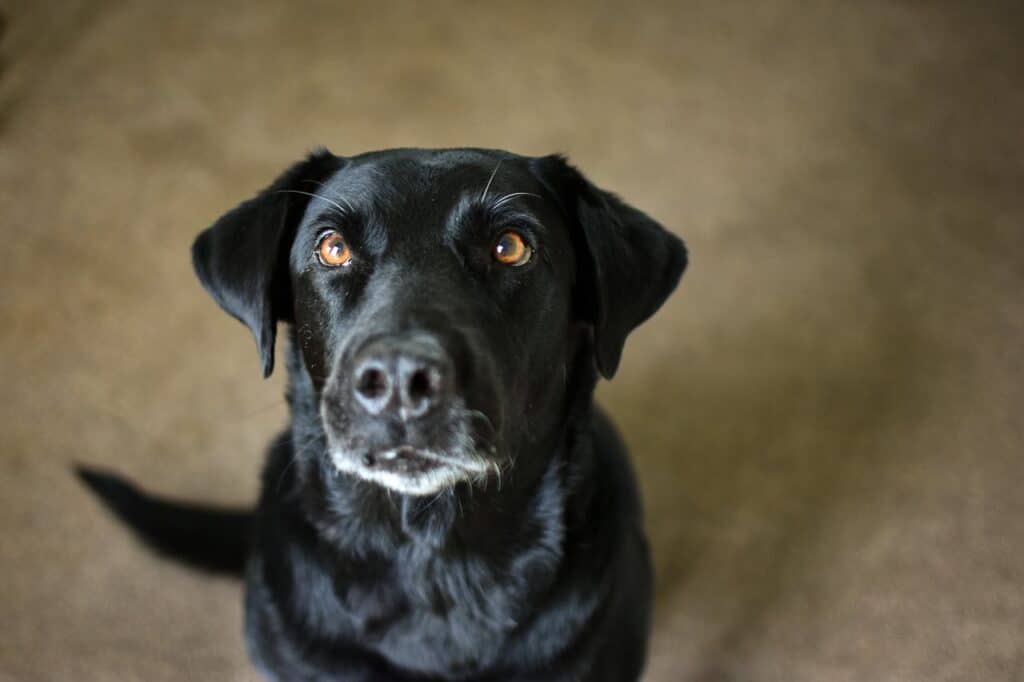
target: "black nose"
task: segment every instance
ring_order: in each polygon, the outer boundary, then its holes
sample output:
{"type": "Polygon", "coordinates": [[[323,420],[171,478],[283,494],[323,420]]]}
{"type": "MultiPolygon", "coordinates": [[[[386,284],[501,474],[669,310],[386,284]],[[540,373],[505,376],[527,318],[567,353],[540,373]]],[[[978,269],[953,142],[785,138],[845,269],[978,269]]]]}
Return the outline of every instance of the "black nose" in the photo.
{"type": "Polygon", "coordinates": [[[372,415],[397,415],[403,420],[418,418],[446,402],[450,393],[452,377],[451,361],[438,342],[429,336],[418,335],[411,337],[386,338],[371,342],[359,352],[355,359],[353,390],[356,402],[372,415]]]}

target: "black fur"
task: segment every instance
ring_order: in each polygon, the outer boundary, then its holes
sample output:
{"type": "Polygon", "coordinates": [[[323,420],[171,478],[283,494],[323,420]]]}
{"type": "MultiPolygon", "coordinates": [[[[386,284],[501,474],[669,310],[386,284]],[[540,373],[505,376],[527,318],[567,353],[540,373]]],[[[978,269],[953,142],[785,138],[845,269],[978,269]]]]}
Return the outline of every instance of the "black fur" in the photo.
{"type": "Polygon", "coordinates": [[[75,470],[81,480],[123,521],[148,545],[159,553],[208,572],[238,575],[242,573],[250,545],[253,514],[247,511],[229,510],[165,500],[143,493],[123,478],[79,465],[75,470]]]}
{"type": "Polygon", "coordinates": [[[614,375],[628,332],[656,311],[675,286],[687,262],[683,244],[648,217],[591,184],[560,157],[526,158],[494,150],[387,150],[345,159],[320,151],[288,170],[264,192],[225,215],[197,239],[193,252],[196,273],[217,302],[254,332],[265,373],[272,371],[276,322],[289,323],[288,372],[292,425],[271,447],[255,515],[178,506],[146,496],[117,478],[84,470],[81,476],[147,544],[204,569],[229,572],[246,564],[246,637],[253,660],[269,678],[281,680],[631,680],[643,667],[651,603],[651,570],[638,495],[626,452],[609,422],[591,403],[597,377],[614,375]],[[414,419],[394,406],[371,415],[353,399],[359,362],[381,362],[380,339],[399,349],[398,362],[419,362],[422,337],[441,353],[436,409],[414,419]],[[535,253],[521,268],[500,265],[490,255],[496,236],[511,228],[524,236],[535,253]],[[349,266],[325,268],[313,255],[324,229],[342,233],[354,254],[349,266]],[[408,492],[413,485],[441,486],[427,494],[408,492]]]}

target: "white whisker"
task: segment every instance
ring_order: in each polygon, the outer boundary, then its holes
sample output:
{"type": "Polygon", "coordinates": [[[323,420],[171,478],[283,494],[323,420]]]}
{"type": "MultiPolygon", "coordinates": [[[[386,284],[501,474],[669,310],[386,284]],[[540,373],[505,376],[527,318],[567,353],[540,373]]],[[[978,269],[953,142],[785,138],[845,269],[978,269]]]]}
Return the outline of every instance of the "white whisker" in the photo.
{"type": "Polygon", "coordinates": [[[497,172],[500,167],[503,160],[499,160],[497,164],[491,174],[481,194],[480,199],[482,201],[485,199],[491,185],[497,172]]]}
{"type": "Polygon", "coordinates": [[[288,462],[279,475],[276,485],[276,492],[279,492],[285,476],[289,469],[297,462],[298,458],[310,452],[313,446],[319,445],[322,447],[325,445],[319,435],[315,435],[307,442],[296,449],[293,442],[292,449],[288,462]]]}
{"type": "Polygon", "coordinates": [[[492,461],[491,464],[496,476],[497,480],[498,492],[501,492],[502,486],[501,467],[497,461],[492,461]]]}
{"type": "Polygon", "coordinates": [[[340,204],[320,194],[291,189],[285,189],[283,190],[278,190],[274,193],[293,193],[321,199],[329,203],[343,213],[355,212],[353,207],[348,201],[341,197],[339,197],[340,200],[345,202],[348,207],[347,209],[340,204]]]}
{"type": "Polygon", "coordinates": [[[541,197],[535,193],[525,192],[516,192],[504,196],[497,200],[491,207],[492,210],[498,209],[504,204],[513,199],[520,196],[528,196],[540,199],[541,197]]]}

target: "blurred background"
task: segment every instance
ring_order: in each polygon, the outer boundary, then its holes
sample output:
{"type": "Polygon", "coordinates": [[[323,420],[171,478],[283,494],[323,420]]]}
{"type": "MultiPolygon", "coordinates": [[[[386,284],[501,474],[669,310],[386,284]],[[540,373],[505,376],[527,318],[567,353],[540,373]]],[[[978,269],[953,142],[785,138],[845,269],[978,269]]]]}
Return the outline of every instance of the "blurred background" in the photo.
{"type": "Polygon", "coordinates": [[[114,468],[164,494],[240,505],[254,499],[264,445],[286,422],[281,372],[263,382],[249,333],[209,301],[192,275],[187,251],[195,234],[317,144],[344,155],[394,146],[488,146],[529,154],[566,152],[591,178],[654,216],[688,241],[693,261],[675,297],[628,343],[621,372],[598,391],[631,445],[643,487],[657,570],[657,602],[647,681],[1024,680],[1024,47],[1021,3],[788,0],[648,3],[560,2],[184,2],[23,0],[2,3],[0,90],[0,680],[253,680],[242,643],[240,587],[157,560],[139,547],[74,481],[73,460],[114,468]]]}

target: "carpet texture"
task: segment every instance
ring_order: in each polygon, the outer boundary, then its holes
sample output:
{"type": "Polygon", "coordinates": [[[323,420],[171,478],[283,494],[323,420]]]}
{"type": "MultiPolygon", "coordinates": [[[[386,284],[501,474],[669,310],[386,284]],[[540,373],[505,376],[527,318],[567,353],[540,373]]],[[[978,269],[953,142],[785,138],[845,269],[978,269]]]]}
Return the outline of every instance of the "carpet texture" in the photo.
{"type": "Polygon", "coordinates": [[[688,241],[693,260],[677,294],[628,344],[620,374],[598,392],[631,445],[644,491],[657,572],[657,602],[647,681],[1011,681],[1024,679],[1024,47],[1020,3],[829,1],[606,3],[183,2],[24,0],[4,4],[0,59],[0,539],[0,680],[253,680],[242,642],[240,589],[233,581],[202,577],[148,555],[90,498],[69,473],[74,460],[114,468],[168,496],[241,504],[253,499],[264,445],[285,422],[281,373],[263,382],[249,334],[208,300],[191,273],[187,249],[196,233],[316,144],[343,154],[396,146],[489,146],[530,154],[565,152],[596,181],[652,214],[688,241]]]}

